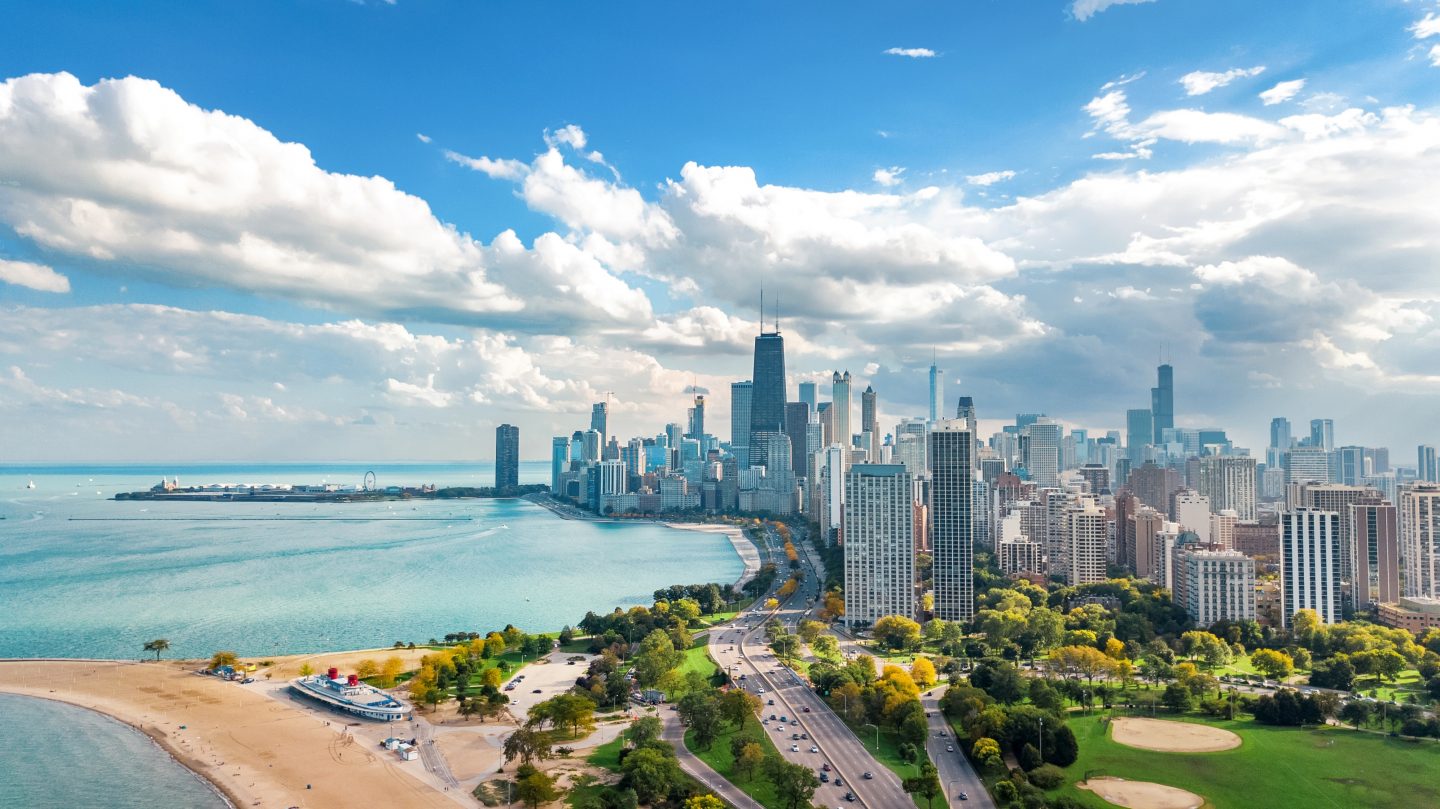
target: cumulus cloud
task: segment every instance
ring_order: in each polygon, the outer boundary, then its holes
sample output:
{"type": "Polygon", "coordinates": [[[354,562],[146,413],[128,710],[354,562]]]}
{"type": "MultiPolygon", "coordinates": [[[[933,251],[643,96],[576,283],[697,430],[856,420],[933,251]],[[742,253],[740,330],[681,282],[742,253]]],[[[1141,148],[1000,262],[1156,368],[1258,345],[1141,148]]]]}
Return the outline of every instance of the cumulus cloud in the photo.
{"type": "Polygon", "coordinates": [[[62,294],[71,291],[68,278],[45,265],[29,262],[0,259],[0,283],[6,283],[39,291],[62,294]]]}
{"type": "Polygon", "coordinates": [[[914,58],[932,58],[937,55],[934,50],[927,48],[907,48],[893,47],[884,51],[883,54],[914,58]]]}
{"type": "Polygon", "coordinates": [[[971,185],[986,187],[1014,178],[1016,176],[1016,172],[1012,170],[1003,170],[973,175],[967,175],[965,179],[971,185]]]}
{"type": "Polygon", "coordinates": [[[1427,12],[1424,18],[1414,23],[1409,29],[1415,38],[1422,40],[1434,36],[1440,36],[1440,15],[1435,12],[1427,12]]]}
{"type": "Polygon", "coordinates": [[[1257,76],[1265,71],[1266,67],[1262,65],[1249,68],[1233,68],[1223,72],[1194,71],[1183,76],[1179,81],[1185,88],[1187,95],[1192,96],[1203,95],[1227,85],[1238,79],[1257,76]]]}
{"type": "Polygon", "coordinates": [[[1260,93],[1259,97],[1263,102],[1265,106],[1271,106],[1279,104],[1294,98],[1304,87],[1306,83],[1305,78],[1279,82],[1271,88],[1260,93]]]}
{"type": "Polygon", "coordinates": [[[892,166],[894,167],[876,169],[871,178],[878,184],[887,187],[891,187],[899,185],[902,181],[901,176],[905,171],[904,167],[892,166]]]}
{"type": "Polygon", "coordinates": [[[1113,6],[1139,4],[1153,2],[1155,0],[1074,0],[1070,7],[1071,13],[1075,19],[1082,22],[1099,13],[1113,6]]]}

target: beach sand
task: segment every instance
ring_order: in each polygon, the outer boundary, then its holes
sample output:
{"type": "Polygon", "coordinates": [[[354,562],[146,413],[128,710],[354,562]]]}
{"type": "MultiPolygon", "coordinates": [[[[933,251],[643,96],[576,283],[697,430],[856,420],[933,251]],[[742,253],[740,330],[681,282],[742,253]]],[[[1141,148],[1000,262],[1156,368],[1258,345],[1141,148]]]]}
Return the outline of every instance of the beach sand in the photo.
{"type": "Polygon", "coordinates": [[[368,741],[390,729],[405,736],[409,723],[351,725],[343,715],[313,712],[268,695],[307,659],[318,671],[331,664],[346,670],[363,657],[381,659],[395,653],[414,664],[424,651],[380,650],[326,655],[309,655],[278,659],[285,674],[244,686],[194,674],[197,663],[152,663],[81,661],[0,661],[0,691],[56,700],[99,711],[144,731],[180,762],[216,785],[238,807],[344,807],[366,805],[417,807],[473,806],[475,802],[460,790],[445,791],[419,761],[403,762],[368,741]]]}
{"type": "Polygon", "coordinates": [[[727,537],[742,560],[744,567],[741,576],[734,585],[738,590],[759,572],[761,565],[759,552],[754,544],[745,536],[742,528],[736,526],[716,523],[676,523],[662,523],[668,528],[709,533],[722,533],[727,537]]]}

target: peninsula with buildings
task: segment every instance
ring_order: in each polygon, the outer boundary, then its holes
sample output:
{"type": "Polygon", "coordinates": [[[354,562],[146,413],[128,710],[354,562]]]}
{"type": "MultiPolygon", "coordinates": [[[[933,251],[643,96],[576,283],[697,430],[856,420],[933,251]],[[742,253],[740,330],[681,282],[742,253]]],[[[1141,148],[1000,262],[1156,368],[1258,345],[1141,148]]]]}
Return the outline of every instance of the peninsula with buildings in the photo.
{"type": "Polygon", "coordinates": [[[438,487],[432,484],[413,486],[376,486],[373,473],[368,473],[361,484],[320,483],[316,484],[269,483],[214,483],[182,487],[178,478],[166,478],[148,490],[117,493],[113,500],[122,501],[223,502],[332,502],[336,503],[418,499],[450,499],[518,497],[547,491],[547,486],[510,484],[496,487],[438,487]]]}

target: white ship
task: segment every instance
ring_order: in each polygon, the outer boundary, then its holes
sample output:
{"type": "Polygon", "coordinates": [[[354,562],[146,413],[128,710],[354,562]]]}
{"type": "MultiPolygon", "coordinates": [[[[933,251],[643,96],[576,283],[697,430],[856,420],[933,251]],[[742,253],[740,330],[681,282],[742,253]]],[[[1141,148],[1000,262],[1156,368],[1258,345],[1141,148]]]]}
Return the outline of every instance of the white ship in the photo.
{"type": "Polygon", "coordinates": [[[357,674],[350,674],[345,679],[341,679],[336,668],[330,668],[326,674],[309,675],[292,681],[290,687],[293,692],[321,703],[331,708],[364,718],[382,721],[401,721],[411,718],[412,707],[367,684],[360,682],[357,674]]]}

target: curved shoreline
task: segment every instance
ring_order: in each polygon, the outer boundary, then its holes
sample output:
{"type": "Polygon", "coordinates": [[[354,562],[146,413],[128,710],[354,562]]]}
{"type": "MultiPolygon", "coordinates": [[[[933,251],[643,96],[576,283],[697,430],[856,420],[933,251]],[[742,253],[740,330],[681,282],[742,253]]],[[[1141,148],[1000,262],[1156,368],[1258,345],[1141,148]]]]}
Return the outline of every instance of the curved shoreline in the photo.
{"type": "MultiPolygon", "coordinates": [[[[37,694],[14,690],[0,684],[0,693],[24,699],[32,699],[61,704],[87,711],[123,725],[142,735],[168,758],[211,790],[229,809],[237,809],[243,805],[241,798],[226,786],[206,776],[199,768],[199,763],[169,743],[163,731],[146,727],[114,713],[64,697],[37,694]]],[[[121,661],[102,661],[112,663],[121,661]]]]}

